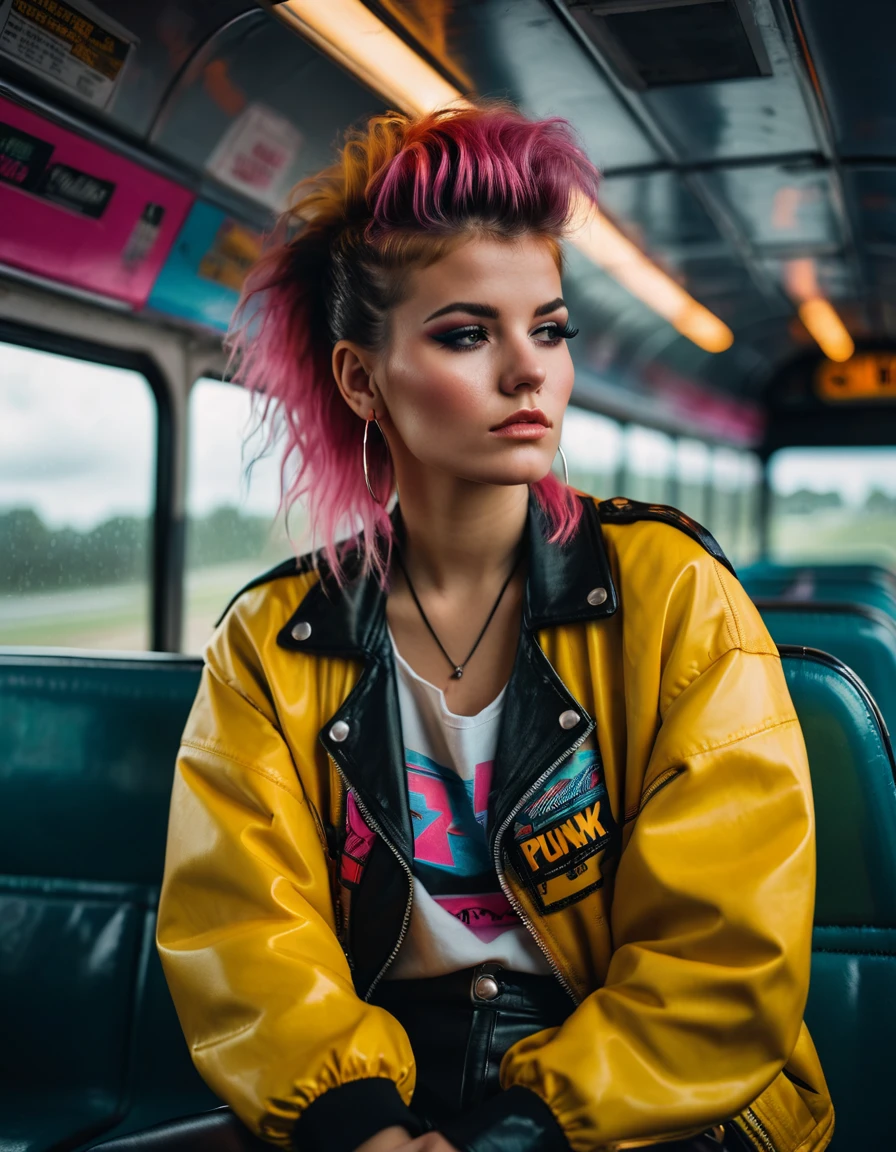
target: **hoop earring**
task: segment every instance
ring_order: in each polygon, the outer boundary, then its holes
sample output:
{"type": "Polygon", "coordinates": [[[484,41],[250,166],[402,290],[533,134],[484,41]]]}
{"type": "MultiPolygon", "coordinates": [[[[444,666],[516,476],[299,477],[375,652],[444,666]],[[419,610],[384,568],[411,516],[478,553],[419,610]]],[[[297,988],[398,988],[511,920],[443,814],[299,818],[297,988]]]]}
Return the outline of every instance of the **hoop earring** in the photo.
{"type": "Polygon", "coordinates": [[[569,475],[567,461],[565,454],[561,446],[558,443],[558,448],[557,450],[560,456],[563,467],[564,477],[564,484],[569,487],[569,475]]]}
{"type": "Polygon", "coordinates": [[[364,478],[368,493],[373,501],[380,506],[385,506],[383,501],[379,500],[373,490],[370,479],[367,456],[367,452],[368,432],[370,423],[375,423],[379,431],[388,450],[388,443],[375,415],[365,420],[362,444],[362,463],[364,478]]]}

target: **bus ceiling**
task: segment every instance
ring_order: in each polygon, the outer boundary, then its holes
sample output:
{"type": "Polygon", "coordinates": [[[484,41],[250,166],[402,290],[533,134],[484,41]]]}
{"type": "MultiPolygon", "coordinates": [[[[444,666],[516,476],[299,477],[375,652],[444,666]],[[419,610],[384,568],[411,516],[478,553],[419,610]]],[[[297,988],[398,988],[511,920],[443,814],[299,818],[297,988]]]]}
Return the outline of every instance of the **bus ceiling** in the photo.
{"type": "Polygon", "coordinates": [[[416,0],[298,0],[274,4],[237,0],[0,0],[0,319],[43,321],[80,335],[88,317],[106,316],[114,344],[141,330],[213,359],[247,270],[295,180],[325,164],[342,128],[387,107],[414,111],[474,95],[511,97],[530,115],[568,117],[604,174],[601,206],[570,240],[566,286],[581,339],[576,342],[578,404],[615,416],[733,444],[771,447],[815,437],[895,442],[887,352],[896,345],[896,92],[888,80],[896,11],[873,0],[853,0],[847,21],[838,0],[458,0],[440,5],[416,0]],[[848,382],[831,383],[856,346],[848,382]]]}

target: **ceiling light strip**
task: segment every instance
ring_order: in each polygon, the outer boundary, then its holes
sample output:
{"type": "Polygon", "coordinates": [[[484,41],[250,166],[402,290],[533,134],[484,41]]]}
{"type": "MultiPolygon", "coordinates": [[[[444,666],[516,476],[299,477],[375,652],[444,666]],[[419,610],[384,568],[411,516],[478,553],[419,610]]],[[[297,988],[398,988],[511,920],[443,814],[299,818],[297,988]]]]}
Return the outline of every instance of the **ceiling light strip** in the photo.
{"type": "Polygon", "coordinates": [[[844,362],[850,359],[854,353],[855,347],[853,340],[841,319],[830,302],[822,297],[816,297],[799,303],[798,310],[801,321],[829,360],[837,362],[844,362]]]}
{"type": "Polygon", "coordinates": [[[288,0],[274,8],[277,14],[319,49],[395,107],[419,114],[463,100],[461,93],[415,52],[394,32],[369,10],[361,0],[288,0]]]}
{"type": "MultiPolygon", "coordinates": [[[[395,107],[419,115],[444,106],[466,104],[464,96],[368,9],[361,0],[289,0],[274,7],[277,15],[323,52],[395,107]]],[[[677,331],[708,352],[721,352],[731,346],[734,337],[729,328],[649,259],[588,201],[577,206],[576,218],[582,222],[570,233],[570,240],[591,259],[631,293],[675,327],[677,331]]]]}

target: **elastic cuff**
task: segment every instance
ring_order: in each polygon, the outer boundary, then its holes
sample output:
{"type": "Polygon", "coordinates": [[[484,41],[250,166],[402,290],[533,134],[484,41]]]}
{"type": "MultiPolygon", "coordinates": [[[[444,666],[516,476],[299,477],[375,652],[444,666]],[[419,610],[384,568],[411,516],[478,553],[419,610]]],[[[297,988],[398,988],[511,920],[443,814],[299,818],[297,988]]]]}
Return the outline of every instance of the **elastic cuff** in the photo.
{"type": "Polygon", "coordinates": [[[293,1131],[292,1145],[296,1152],[352,1152],[367,1140],[382,1130],[394,1126],[404,1127],[412,1137],[421,1134],[423,1130],[419,1120],[404,1103],[394,1082],[387,1078],[366,1078],[344,1084],[324,1092],[301,1115],[293,1131]]]}
{"type": "Polygon", "coordinates": [[[464,1116],[459,1117],[440,1129],[445,1138],[461,1152],[506,1152],[509,1148],[516,1152],[570,1152],[570,1146],[562,1129],[550,1109],[536,1093],[517,1085],[504,1090],[464,1116]]]}

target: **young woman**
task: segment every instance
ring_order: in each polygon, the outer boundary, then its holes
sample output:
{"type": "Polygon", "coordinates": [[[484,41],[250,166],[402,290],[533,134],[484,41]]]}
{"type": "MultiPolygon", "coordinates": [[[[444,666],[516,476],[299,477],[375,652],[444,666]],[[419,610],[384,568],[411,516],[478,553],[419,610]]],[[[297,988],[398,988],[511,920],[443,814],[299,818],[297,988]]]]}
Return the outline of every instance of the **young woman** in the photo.
{"type": "Polygon", "coordinates": [[[285,236],[252,276],[237,342],[240,374],[285,428],[288,497],[307,496],[325,548],[263,576],[235,599],[213,639],[177,766],[157,944],[196,1067],[258,1136],[302,1152],[526,1152],[647,1146],[813,1152],[828,1145],[834,1119],[822,1072],[801,1018],[808,987],[814,884],[812,801],[805,751],[774,646],[712,537],[677,511],[616,499],[600,503],[570,489],[551,472],[573,383],[570,316],[562,295],[560,242],[577,196],[594,196],[598,177],[563,121],[530,122],[507,106],[487,105],[413,120],[389,114],[349,137],[338,163],[302,186],[285,236]],[[365,531],[339,548],[337,530],[361,523],[365,531]]]}

